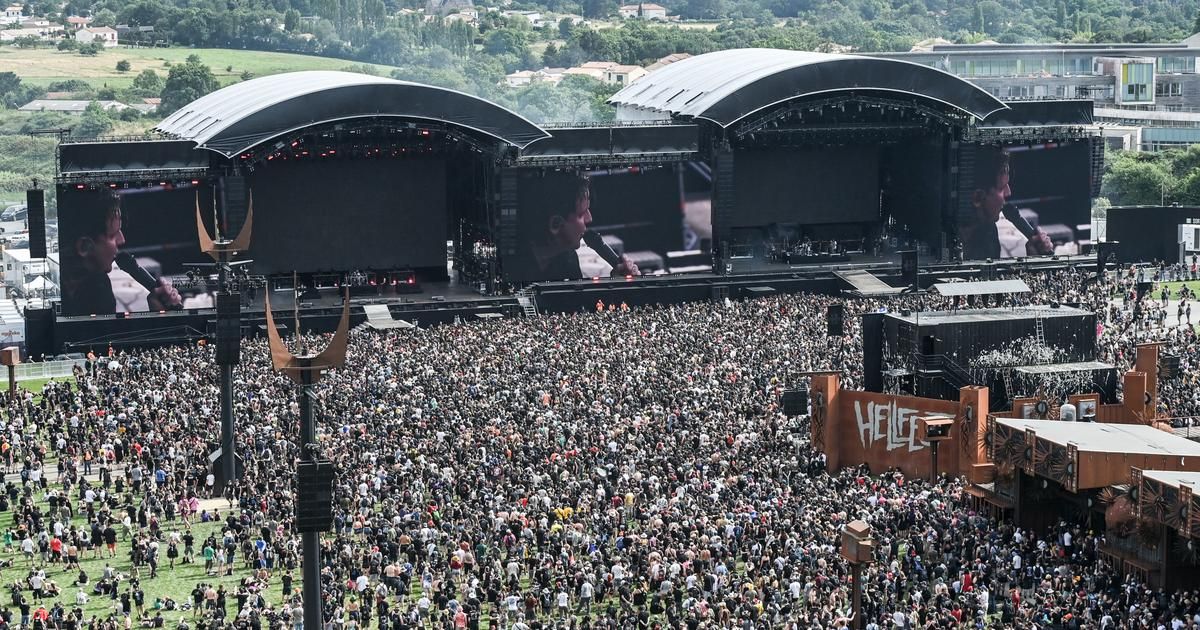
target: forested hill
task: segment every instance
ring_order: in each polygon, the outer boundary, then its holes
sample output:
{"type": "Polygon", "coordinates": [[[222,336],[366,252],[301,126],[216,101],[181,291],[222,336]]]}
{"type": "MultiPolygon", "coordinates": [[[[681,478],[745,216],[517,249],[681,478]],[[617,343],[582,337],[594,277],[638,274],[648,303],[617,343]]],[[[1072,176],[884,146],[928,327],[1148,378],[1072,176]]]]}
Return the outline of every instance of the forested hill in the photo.
{"type": "MultiPolygon", "coordinates": [[[[1114,42],[1179,41],[1200,29],[1200,3],[1195,0],[661,0],[671,17],[664,21],[618,17],[618,0],[71,0],[63,7],[55,0],[30,0],[25,13],[63,21],[72,15],[92,17],[92,25],[141,27],[121,30],[122,43],[259,50],[303,53],[347,60],[347,65],[371,72],[375,63],[394,67],[390,76],[461,90],[507,105],[537,120],[571,121],[612,116],[604,101],[617,87],[577,75],[554,86],[537,80],[516,90],[505,85],[505,75],[516,71],[574,67],[591,60],[645,65],[672,53],[698,54],[723,49],[750,47],[835,51],[904,51],[920,40],[937,37],[956,42],[1114,42]]],[[[169,113],[178,100],[165,90],[160,114],[169,113]]],[[[192,98],[211,88],[202,82],[184,96],[192,98]]],[[[185,73],[192,65],[172,69],[172,76],[185,73]]],[[[44,46],[33,40],[16,45],[44,46]]],[[[97,54],[86,45],[80,53],[97,54]]]]}
{"type": "MultiPolygon", "coordinates": [[[[1046,41],[1111,42],[1177,41],[1200,30],[1200,2],[1189,0],[655,0],[683,20],[745,21],[759,25],[778,25],[782,19],[800,32],[777,41],[761,36],[749,43],[790,46],[824,43],[865,51],[906,50],[916,41],[933,37],[968,43],[989,39],[1007,43],[1046,41]]],[[[420,33],[397,20],[402,10],[430,6],[471,7],[470,0],[200,0],[70,0],[61,14],[93,15],[97,25],[124,24],[156,27],[154,38],[181,45],[268,49],[312,53],[391,64],[406,52],[433,44],[461,54],[473,40],[480,44],[487,31],[507,26],[501,16],[484,14],[477,28],[449,27],[446,33],[420,33]]],[[[594,20],[612,18],[617,12],[618,0],[478,0],[478,10],[491,6],[578,15],[594,20]]],[[[33,0],[27,12],[41,15],[58,13],[57,1],[33,0]]],[[[722,46],[712,35],[701,34],[680,45],[697,48],[722,46]]],[[[566,34],[549,33],[554,39],[566,34]]]]}

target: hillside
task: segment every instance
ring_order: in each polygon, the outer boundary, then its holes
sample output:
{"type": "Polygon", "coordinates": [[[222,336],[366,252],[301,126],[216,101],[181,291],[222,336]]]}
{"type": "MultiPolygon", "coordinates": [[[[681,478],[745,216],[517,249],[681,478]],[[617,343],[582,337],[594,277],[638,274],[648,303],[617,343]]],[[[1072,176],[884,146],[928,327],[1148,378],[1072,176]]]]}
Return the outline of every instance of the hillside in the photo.
{"type": "MultiPolygon", "coordinates": [[[[340,59],[285,53],[226,49],[150,48],[118,48],[108,49],[95,56],[84,56],[74,52],[44,48],[32,49],[5,46],[0,48],[0,72],[13,72],[25,83],[44,87],[52,82],[76,79],[88,81],[95,88],[109,87],[119,89],[125,89],[141,71],[150,69],[165,77],[171,65],[183,63],[189,55],[198,55],[203,63],[209,66],[222,86],[240,81],[245,71],[256,77],[298,70],[343,70],[357,62],[340,59]],[[122,60],[130,61],[130,70],[122,73],[116,70],[117,63],[122,60]]],[[[378,73],[385,76],[394,69],[386,66],[377,66],[378,73]]]]}

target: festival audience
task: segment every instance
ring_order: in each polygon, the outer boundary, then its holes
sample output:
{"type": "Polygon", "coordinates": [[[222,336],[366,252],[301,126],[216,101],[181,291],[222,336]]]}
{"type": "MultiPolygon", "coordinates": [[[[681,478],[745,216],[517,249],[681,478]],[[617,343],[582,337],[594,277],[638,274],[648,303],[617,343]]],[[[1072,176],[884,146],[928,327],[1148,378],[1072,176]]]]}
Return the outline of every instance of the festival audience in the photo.
{"type": "MultiPolygon", "coordinates": [[[[1200,592],[1158,592],[1117,574],[1097,553],[1104,532],[1068,522],[1038,533],[971,511],[961,480],[927,481],[851,469],[826,474],[822,455],[807,444],[807,419],[783,416],[778,396],[810,370],[841,370],[847,389],[862,385],[862,340],[857,316],[883,308],[951,308],[933,296],[847,301],[846,336],[826,338],[824,309],[837,298],[802,294],[743,301],[613,310],[353,335],[346,365],[328,374],[318,387],[320,454],[338,465],[334,531],[323,536],[321,566],[326,629],[473,628],[836,628],[850,625],[850,569],[837,553],[840,527],[855,519],[868,521],[879,544],[875,560],[863,573],[866,628],[1200,628],[1200,592]]],[[[0,423],[0,451],[10,476],[1,498],[13,515],[3,557],[29,575],[11,587],[2,623],[43,628],[164,628],[164,611],[207,628],[301,629],[299,536],[292,530],[299,413],[291,381],[271,371],[265,342],[245,341],[236,377],[237,442],[246,470],[215,508],[206,500],[216,488],[208,457],[219,435],[218,380],[211,347],[173,347],[97,354],[74,378],[9,404],[0,423]],[[143,586],[182,562],[202,562],[209,576],[242,575],[234,591],[205,583],[146,607],[143,586]],[[120,618],[85,618],[81,608],[91,598],[112,598],[120,618]],[[79,569],[79,559],[103,559],[104,572],[91,576],[79,569]],[[192,527],[201,522],[221,523],[220,532],[198,540],[192,527]]],[[[1098,311],[1101,358],[1127,369],[1137,341],[1158,338],[1183,357],[1182,375],[1163,384],[1163,405],[1174,415],[1196,415],[1200,401],[1194,368],[1200,364],[1194,329],[1156,324],[1157,297],[1131,298],[1137,279],[1122,273],[1105,284],[1089,283],[1085,270],[1023,275],[1034,290],[1022,303],[1072,302],[1098,311]]]]}

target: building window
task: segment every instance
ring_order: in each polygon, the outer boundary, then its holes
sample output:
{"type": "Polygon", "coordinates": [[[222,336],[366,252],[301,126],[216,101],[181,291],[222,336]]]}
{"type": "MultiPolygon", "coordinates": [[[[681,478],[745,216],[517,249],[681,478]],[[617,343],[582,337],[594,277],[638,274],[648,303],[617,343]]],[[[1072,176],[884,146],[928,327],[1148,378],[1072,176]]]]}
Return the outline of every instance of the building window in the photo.
{"type": "Polygon", "coordinates": [[[1193,57],[1171,56],[1157,58],[1157,71],[1164,74],[1183,73],[1196,73],[1196,59],[1193,57]]]}
{"type": "Polygon", "coordinates": [[[1158,82],[1155,89],[1156,96],[1163,97],[1182,96],[1182,83],[1178,82],[1158,82]]]}

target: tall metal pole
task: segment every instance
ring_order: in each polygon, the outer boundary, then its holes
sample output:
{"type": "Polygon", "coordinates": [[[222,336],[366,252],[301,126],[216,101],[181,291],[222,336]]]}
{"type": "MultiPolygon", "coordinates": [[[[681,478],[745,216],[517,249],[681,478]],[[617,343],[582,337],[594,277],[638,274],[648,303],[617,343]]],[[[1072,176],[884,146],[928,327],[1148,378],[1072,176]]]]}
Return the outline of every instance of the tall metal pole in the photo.
{"type": "MultiPolygon", "coordinates": [[[[222,479],[227,495],[230,484],[235,483],[236,475],[235,435],[233,411],[233,362],[224,362],[221,366],[220,380],[221,424],[222,479]]],[[[224,264],[218,264],[218,289],[221,294],[227,294],[229,290],[228,281],[228,267],[224,264]]],[[[218,325],[219,335],[223,333],[227,334],[231,327],[218,325]]],[[[218,312],[218,318],[223,315],[218,312]]],[[[237,316],[240,321],[240,312],[237,316]]]]}
{"type": "Polygon", "coordinates": [[[929,480],[931,485],[936,485],[938,477],[938,450],[939,440],[934,440],[930,442],[931,452],[931,465],[930,478],[929,480]]]}
{"type": "MultiPolygon", "coordinates": [[[[323,602],[320,572],[321,554],[319,531],[307,531],[302,534],[302,544],[304,624],[304,630],[320,630],[323,626],[323,602]]],[[[303,369],[300,391],[301,451],[299,455],[300,461],[317,462],[318,458],[315,448],[316,440],[316,430],[311,397],[313,381],[313,371],[303,369]]]]}
{"type": "Polygon", "coordinates": [[[858,562],[851,563],[853,584],[852,585],[852,614],[853,616],[852,627],[861,630],[865,627],[862,617],[862,563],[858,562]]]}

